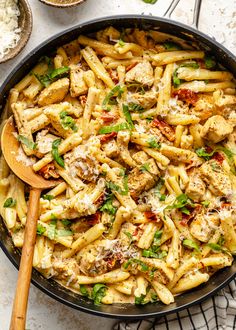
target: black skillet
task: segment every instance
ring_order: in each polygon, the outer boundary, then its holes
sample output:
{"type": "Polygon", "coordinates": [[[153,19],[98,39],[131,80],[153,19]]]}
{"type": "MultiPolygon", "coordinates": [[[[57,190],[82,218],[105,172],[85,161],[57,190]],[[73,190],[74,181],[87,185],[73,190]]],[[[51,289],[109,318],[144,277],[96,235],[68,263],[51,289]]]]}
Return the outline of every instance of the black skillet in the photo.
{"type": "MultiPolygon", "coordinates": [[[[89,34],[105,28],[111,25],[118,29],[122,28],[135,27],[143,29],[158,29],[159,31],[168,33],[187,40],[194,40],[203,49],[213,54],[219,62],[236,76],[236,57],[221,45],[206,35],[194,29],[182,24],[167,19],[149,16],[127,15],[121,15],[98,19],[76,26],[56,35],[44,42],[28,54],[16,67],[9,75],[3,84],[0,88],[0,106],[3,108],[10,89],[24,77],[32,68],[37,62],[41,56],[50,54],[58,47],[76,38],[81,34],[89,34]]],[[[157,316],[162,316],[166,314],[176,312],[201,302],[214,294],[228,283],[234,278],[236,271],[236,261],[232,266],[219,271],[205,284],[195,289],[176,297],[173,304],[166,306],[159,302],[142,306],[133,305],[129,304],[125,305],[107,305],[95,306],[93,302],[70,291],[62,287],[51,279],[47,280],[38,272],[34,269],[32,275],[32,283],[44,292],[53,298],[69,306],[82,311],[106,317],[133,319],[157,316]]],[[[20,255],[19,250],[15,248],[2,219],[0,217],[0,244],[4,252],[11,262],[18,268],[20,260],[20,255]]]]}

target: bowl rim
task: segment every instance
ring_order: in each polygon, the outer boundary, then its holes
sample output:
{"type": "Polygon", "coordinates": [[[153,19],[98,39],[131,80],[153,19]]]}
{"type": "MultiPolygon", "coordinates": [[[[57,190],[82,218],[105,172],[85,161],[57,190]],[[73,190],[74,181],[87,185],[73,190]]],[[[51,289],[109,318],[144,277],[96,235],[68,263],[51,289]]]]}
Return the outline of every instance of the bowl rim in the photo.
{"type": "Polygon", "coordinates": [[[87,0],[74,0],[72,3],[68,4],[59,4],[53,3],[49,0],[38,0],[42,3],[48,6],[56,8],[69,8],[80,5],[81,4],[85,2],[87,0]]]}
{"type": "MultiPolygon", "coordinates": [[[[184,29],[191,33],[192,32],[196,35],[200,36],[203,40],[208,41],[213,45],[225,52],[236,64],[236,57],[225,47],[205,34],[196,30],[193,28],[181,23],[168,19],[156,16],[138,15],[113,15],[90,20],[74,26],[60,32],[50,37],[41,43],[32,50],[22,59],[8,75],[0,87],[0,96],[7,86],[8,83],[25,63],[35,54],[48,44],[71,32],[76,32],[76,31],[101,22],[105,24],[107,22],[132,19],[139,20],[143,19],[150,22],[151,24],[163,22],[165,24],[169,24],[184,29]]],[[[106,312],[98,309],[94,309],[89,306],[81,306],[63,298],[48,289],[32,278],[31,281],[34,285],[49,296],[62,303],[75,309],[88,313],[103,317],[122,319],[127,319],[131,320],[148,318],[153,317],[160,317],[169,314],[175,313],[200,303],[211,297],[236,277],[236,272],[231,274],[217,286],[211,289],[198,298],[193,299],[190,303],[188,302],[180,306],[173,306],[173,308],[169,310],[163,310],[146,313],[142,313],[142,309],[140,308],[136,315],[132,314],[119,314],[111,312],[106,312]]],[[[18,263],[14,257],[0,239],[0,245],[3,251],[14,266],[18,269],[19,267],[18,263]]],[[[235,261],[232,266],[227,268],[236,267],[235,261]]],[[[7,231],[6,226],[4,231],[7,231]]],[[[9,233],[6,234],[10,237],[9,233]]]]}
{"type": "Polygon", "coordinates": [[[4,63],[12,59],[13,59],[24,49],[28,42],[32,32],[33,26],[33,16],[31,8],[29,2],[26,0],[19,0],[19,2],[18,6],[22,6],[26,18],[25,20],[27,27],[28,28],[21,31],[21,35],[19,40],[15,47],[11,49],[9,53],[8,53],[1,59],[0,60],[0,64],[4,63]]]}

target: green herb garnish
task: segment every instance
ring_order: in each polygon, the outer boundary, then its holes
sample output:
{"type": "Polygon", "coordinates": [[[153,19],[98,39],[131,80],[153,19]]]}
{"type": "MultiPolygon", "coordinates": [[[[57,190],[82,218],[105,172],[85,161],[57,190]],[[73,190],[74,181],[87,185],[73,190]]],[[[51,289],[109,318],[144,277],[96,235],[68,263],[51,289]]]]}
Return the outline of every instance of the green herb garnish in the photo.
{"type": "Polygon", "coordinates": [[[102,103],[102,107],[104,111],[105,110],[109,111],[111,109],[106,105],[113,105],[117,104],[117,102],[116,98],[121,98],[121,97],[124,92],[124,87],[119,86],[121,85],[117,85],[107,94],[102,103]]]}
{"type": "Polygon", "coordinates": [[[157,141],[155,137],[151,137],[147,142],[150,148],[158,149],[158,151],[161,147],[161,144],[157,141]]]}
{"type": "Polygon", "coordinates": [[[6,199],[3,205],[4,208],[11,208],[15,206],[16,204],[16,199],[14,199],[11,197],[10,197],[6,199]]]}
{"type": "Polygon", "coordinates": [[[123,113],[128,124],[131,130],[132,129],[134,128],[133,120],[132,122],[131,114],[130,114],[128,105],[124,105],[123,103],[122,109],[123,113]]]}
{"type": "Polygon", "coordinates": [[[69,128],[73,130],[74,132],[78,131],[78,128],[75,123],[75,121],[71,116],[70,117],[66,111],[61,111],[59,115],[60,115],[61,123],[62,127],[66,130],[70,129],[69,128]]]}
{"type": "Polygon", "coordinates": [[[140,297],[135,297],[135,304],[138,305],[144,305],[148,303],[147,299],[146,301],[145,298],[146,296],[142,294],[141,295],[140,297]]]}
{"type": "Polygon", "coordinates": [[[29,149],[34,150],[36,149],[37,146],[38,145],[24,136],[22,135],[18,135],[17,138],[17,140],[27,146],[29,149]]]}
{"type": "Polygon", "coordinates": [[[124,269],[126,269],[131,265],[135,263],[141,266],[141,270],[143,271],[147,271],[149,268],[144,262],[140,260],[135,258],[132,258],[128,260],[124,265],[124,269]]]}
{"type": "Polygon", "coordinates": [[[42,225],[41,224],[37,224],[37,235],[42,235],[46,232],[46,228],[42,225]]]}
{"type": "Polygon", "coordinates": [[[129,102],[131,103],[128,103],[129,110],[135,112],[142,112],[144,111],[144,107],[139,104],[133,102],[129,102]]]}
{"type": "Polygon", "coordinates": [[[89,297],[89,292],[85,286],[86,285],[80,284],[80,288],[79,286],[80,290],[80,292],[83,296],[88,297],[89,297]]]}
{"type": "Polygon", "coordinates": [[[70,236],[74,233],[73,232],[69,230],[63,229],[57,229],[55,233],[55,235],[59,237],[70,236]]]}
{"type": "Polygon", "coordinates": [[[150,165],[147,163],[144,164],[140,166],[140,171],[145,172],[150,172],[150,165]]]}
{"type": "Polygon", "coordinates": [[[170,41],[167,41],[163,43],[163,47],[164,46],[166,50],[181,50],[182,48],[180,45],[174,42],[170,41]]]}
{"type": "Polygon", "coordinates": [[[48,237],[49,239],[54,240],[56,235],[56,220],[51,220],[50,224],[49,222],[49,227],[47,231],[48,237]]]}
{"type": "Polygon", "coordinates": [[[205,66],[207,69],[211,69],[215,67],[216,66],[216,62],[214,58],[215,57],[209,56],[207,56],[204,58],[205,66]]]}
{"type": "Polygon", "coordinates": [[[70,226],[71,225],[71,221],[67,219],[62,219],[61,221],[64,226],[70,226]]]}
{"type": "Polygon", "coordinates": [[[196,250],[197,252],[201,252],[200,251],[199,247],[197,243],[193,241],[188,239],[184,239],[183,242],[183,246],[187,247],[188,248],[196,250]]]}
{"type": "Polygon", "coordinates": [[[61,139],[57,139],[53,141],[52,146],[52,155],[54,160],[55,160],[58,165],[64,168],[65,166],[63,158],[59,155],[58,146],[60,145],[61,141],[61,139]]]}
{"type": "Polygon", "coordinates": [[[55,69],[52,68],[52,65],[49,65],[49,67],[47,73],[43,75],[39,75],[35,73],[34,74],[35,76],[44,87],[48,87],[52,82],[60,78],[69,72],[70,68],[66,66],[65,66],[55,69]]]}
{"type": "Polygon", "coordinates": [[[114,197],[113,194],[109,194],[106,198],[103,205],[100,207],[100,211],[105,212],[111,215],[115,215],[117,210],[117,207],[113,206],[113,201],[114,197]]]}
{"type": "Polygon", "coordinates": [[[210,201],[205,201],[201,202],[202,205],[207,208],[210,204],[210,201]]]}
{"type": "Polygon", "coordinates": [[[114,132],[118,132],[124,130],[129,130],[130,127],[129,126],[127,122],[124,123],[123,123],[116,125],[110,126],[106,126],[102,127],[99,131],[99,134],[106,134],[114,132]]]}
{"type": "Polygon", "coordinates": [[[102,284],[95,284],[92,291],[91,297],[94,301],[95,306],[96,305],[100,305],[101,303],[102,298],[106,295],[106,290],[108,289],[106,285],[102,284]]]}
{"type": "Polygon", "coordinates": [[[46,194],[41,197],[45,200],[51,201],[54,197],[55,196],[51,195],[46,194]]]}
{"type": "Polygon", "coordinates": [[[195,205],[189,197],[185,194],[182,194],[178,196],[173,204],[166,207],[166,210],[178,209],[182,212],[189,215],[190,213],[186,206],[195,207],[195,205]]]}

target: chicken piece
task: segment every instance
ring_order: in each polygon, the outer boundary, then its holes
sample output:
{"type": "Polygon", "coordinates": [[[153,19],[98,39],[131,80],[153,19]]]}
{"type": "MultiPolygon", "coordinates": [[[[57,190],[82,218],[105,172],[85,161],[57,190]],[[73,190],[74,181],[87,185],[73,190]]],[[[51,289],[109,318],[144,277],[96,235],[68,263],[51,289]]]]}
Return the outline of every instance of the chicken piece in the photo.
{"type": "Polygon", "coordinates": [[[83,180],[89,181],[90,182],[94,182],[96,181],[99,174],[99,169],[98,163],[94,157],[90,155],[88,151],[85,146],[79,146],[75,148],[71,151],[72,152],[67,153],[64,158],[66,166],[67,164],[73,176],[78,176],[83,180]]]}
{"type": "Polygon", "coordinates": [[[84,72],[81,68],[76,65],[72,65],[74,66],[71,66],[70,75],[70,84],[71,82],[70,89],[70,93],[72,97],[77,97],[86,93],[87,93],[88,89],[88,87],[85,82],[83,76],[84,78],[84,72]]]}
{"type": "Polygon", "coordinates": [[[106,155],[107,156],[111,158],[117,157],[119,154],[119,150],[116,142],[113,138],[112,140],[105,143],[103,143],[102,148],[105,151],[106,155]]]}
{"type": "Polygon", "coordinates": [[[208,242],[214,232],[218,227],[220,223],[218,213],[206,215],[202,214],[198,214],[191,223],[190,226],[190,231],[191,235],[200,241],[203,242],[208,242]]]}
{"type": "Polygon", "coordinates": [[[214,160],[212,160],[205,162],[200,168],[200,172],[203,179],[207,184],[209,184],[208,188],[214,194],[218,196],[228,196],[232,194],[232,187],[230,179],[218,162],[214,160]]]}
{"type": "Polygon", "coordinates": [[[128,186],[130,194],[134,199],[138,197],[143,191],[146,191],[152,188],[156,183],[157,179],[148,172],[146,171],[141,171],[137,168],[134,168],[130,173],[128,177],[128,186]]]}
{"type": "Polygon", "coordinates": [[[145,109],[149,109],[153,107],[156,104],[157,100],[157,93],[151,90],[152,91],[148,91],[143,94],[137,93],[132,94],[128,96],[129,98],[129,102],[132,103],[138,104],[144,108],[145,109]]]}
{"type": "Polygon", "coordinates": [[[213,143],[217,143],[223,140],[233,131],[233,127],[221,116],[220,115],[216,115],[209,118],[204,125],[202,129],[201,136],[206,139],[212,141],[213,143]]]}
{"type": "Polygon", "coordinates": [[[132,157],[137,163],[141,165],[142,164],[146,162],[147,160],[148,162],[149,157],[144,151],[140,151],[135,153],[132,155],[132,157]]]}
{"type": "Polygon", "coordinates": [[[236,95],[224,95],[222,91],[218,91],[214,92],[213,96],[215,100],[215,104],[217,113],[222,114],[223,112],[224,116],[229,116],[232,112],[236,110],[236,95]]]}
{"type": "Polygon", "coordinates": [[[142,84],[142,85],[151,87],[153,85],[154,79],[153,69],[151,65],[148,61],[147,62],[146,60],[142,62],[136,65],[136,66],[126,73],[125,81],[128,83],[130,83],[134,82],[142,84]]]}
{"type": "Polygon", "coordinates": [[[206,189],[205,184],[201,177],[199,170],[195,169],[191,171],[191,172],[189,175],[189,182],[185,192],[193,201],[198,202],[202,200],[204,196],[206,189]]]}
{"type": "Polygon", "coordinates": [[[59,259],[55,259],[52,265],[54,271],[57,278],[66,280],[69,276],[72,281],[76,281],[76,278],[79,273],[79,267],[75,259],[67,259],[63,260],[59,259]]]}
{"type": "Polygon", "coordinates": [[[198,99],[194,106],[191,110],[191,112],[203,120],[208,118],[213,115],[215,108],[213,98],[213,96],[202,93],[203,94],[198,94],[198,99]]]}
{"type": "Polygon", "coordinates": [[[40,106],[44,106],[59,102],[61,102],[65,97],[68,92],[69,88],[69,79],[67,78],[63,78],[54,82],[44,89],[40,94],[38,99],[38,103],[40,106]]]}

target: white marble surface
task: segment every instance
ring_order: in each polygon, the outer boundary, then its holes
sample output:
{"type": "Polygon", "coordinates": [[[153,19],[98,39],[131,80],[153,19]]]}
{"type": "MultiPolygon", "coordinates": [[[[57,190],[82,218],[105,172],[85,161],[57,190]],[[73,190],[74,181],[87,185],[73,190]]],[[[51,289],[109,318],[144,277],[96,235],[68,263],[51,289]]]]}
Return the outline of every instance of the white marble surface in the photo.
{"type": "MultiPolygon", "coordinates": [[[[88,0],[78,7],[71,9],[57,9],[45,6],[36,0],[29,0],[33,12],[34,20],[34,25],[31,37],[26,47],[20,55],[15,59],[5,64],[0,64],[0,84],[10,71],[28,52],[41,42],[56,33],[81,22],[97,17],[118,14],[149,14],[158,16],[162,16],[171,0],[160,0],[154,5],[146,4],[140,0],[88,0]]],[[[96,317],[74,310],[59,303],[53,300],[32,286],[30,293],[27,326],[26,328],[32,330],[75,330],[110,329],[115,320],[96,317]]],[[[199,26],[200,30],[213,36],[220,42],[236,54],[236,0],[203,0],[200,22],[199,26]]],[[[12,302],[17,275],[17,271],[8,260],[1,250],[0,253],[0,330],[7,330],[10,318],[12,302]]],[[[172,18],[191,25],[194,0],[181,0],[179,5],[176,10],[172,18]]]]}

